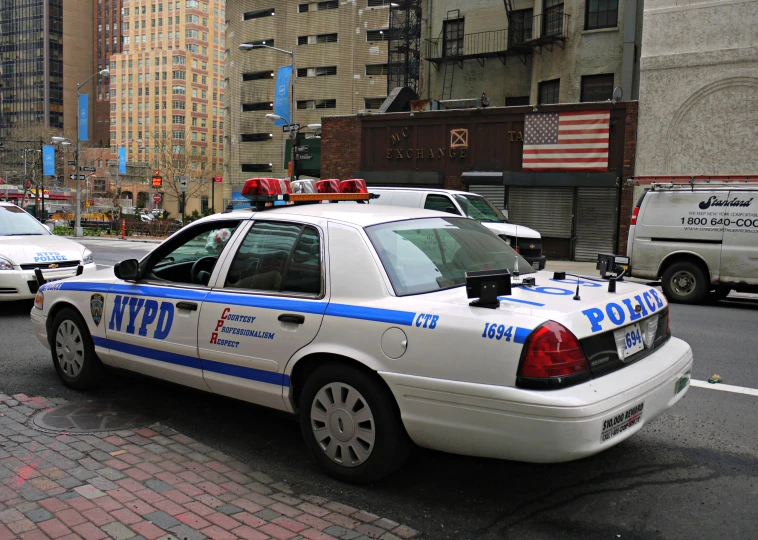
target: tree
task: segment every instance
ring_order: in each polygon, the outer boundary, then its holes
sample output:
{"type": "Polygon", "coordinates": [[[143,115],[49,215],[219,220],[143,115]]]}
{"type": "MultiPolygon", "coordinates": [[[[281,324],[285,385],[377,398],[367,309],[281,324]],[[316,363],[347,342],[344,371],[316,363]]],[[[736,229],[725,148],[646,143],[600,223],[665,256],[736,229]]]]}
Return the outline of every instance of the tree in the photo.
{"type": "Polygon", "coordinates": [[[192,140],[192,136],[198,136],[197,132],[175,130],[166,136],[166,132],[150,134],[145,142],[147,154],[145,159],[151,163],[154,170],[158,170],[163,178],[163,183],[162,187],[164,194],[174,200],[188,200],[207,193],[209,184],[212,180],[216,166],[220,166],[222,162],[220,158],[208,155],[206,146],[199,141],[192,140]],[[181,181],[186,177],[188,188],[184,194],[181,190],[181,181]]]}

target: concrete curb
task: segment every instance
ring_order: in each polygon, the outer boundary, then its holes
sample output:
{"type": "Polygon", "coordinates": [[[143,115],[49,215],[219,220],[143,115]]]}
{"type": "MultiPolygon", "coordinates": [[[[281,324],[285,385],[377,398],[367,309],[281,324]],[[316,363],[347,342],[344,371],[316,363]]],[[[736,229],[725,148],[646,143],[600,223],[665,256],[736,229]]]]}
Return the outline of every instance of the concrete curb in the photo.
{"type": "Polygon", "coordinates": [[[93,236],[81,237],[82,238],[76,237],[66,236],[64,237],[72,240],[81,242],[85,241],[106,242],[106,241],[111,242],[115,241],[134,242],[141,243],[160,244],[165,240],[138,239],[132,238],[120,239],[122,238],[109,238],[97,237],[93,236]]]}

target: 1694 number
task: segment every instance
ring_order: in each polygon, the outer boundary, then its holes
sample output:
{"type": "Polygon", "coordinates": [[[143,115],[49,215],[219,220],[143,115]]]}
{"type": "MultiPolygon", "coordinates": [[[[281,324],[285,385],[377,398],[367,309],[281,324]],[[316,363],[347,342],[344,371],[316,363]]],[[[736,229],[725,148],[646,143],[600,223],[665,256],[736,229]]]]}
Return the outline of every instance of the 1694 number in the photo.
{"type": "Polygon", "coordinates": [[[504,338],[509,342],[513,339],[513,326],[498,325],[493,323],[486,323],[481,337],[483,338],[500,340],[504,338]]]}

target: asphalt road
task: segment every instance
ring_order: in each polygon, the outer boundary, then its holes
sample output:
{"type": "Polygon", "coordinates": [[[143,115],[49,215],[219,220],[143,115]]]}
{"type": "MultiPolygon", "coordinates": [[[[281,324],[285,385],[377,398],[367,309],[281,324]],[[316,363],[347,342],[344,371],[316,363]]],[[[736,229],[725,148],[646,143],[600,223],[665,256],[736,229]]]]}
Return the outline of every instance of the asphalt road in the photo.
{"type": "MultiPolygon", "coordinates": [[[[0,308],[0,361],[4,367],[0,391],[81,400],[97,396],[117,397],[143,406],[176,429],[293,485],[296,491],[324,496],[400,521],[425,532],[430,539],[567,539],[758,538],[758,397],[693,387],[677,406],[625,442],[597,456],[568,464],[536,465],[456,456],[419,449],[405,468],[379,485],[358,487],[335,482],[322,474],[302,444],[297,423],[287,416],[266,409],[149,380],[113,374],[96,394],[82,394],[66,389],[58,380],[48,353],[32,335],[28,315],[30,304],[13,304],[0,308]]],[[[758,300],[728,300],[716,306],[672,306],[672,332],[691,343],[696,358],[693,378],[703,380],[717,372],[729,384],[758,389],[758,374],[752,366],[758,362],[758,300]]],[[[91,244],[98,263],[110,266],[122,258],[138,257],[151,246],[109,246],[91,244]]]]}

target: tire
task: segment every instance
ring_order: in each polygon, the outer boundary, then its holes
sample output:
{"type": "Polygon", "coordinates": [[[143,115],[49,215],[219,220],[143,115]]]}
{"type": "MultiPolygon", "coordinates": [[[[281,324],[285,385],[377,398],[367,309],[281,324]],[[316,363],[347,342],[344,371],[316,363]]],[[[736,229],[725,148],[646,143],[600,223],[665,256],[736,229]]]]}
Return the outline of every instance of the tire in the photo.
{"type": "Polygon", "coordinates": [[[394,397],[374,374],[354,366],[337,362],[329,362],[318,368],[305,382],[300,401],[300,426],[307,446],[329,475],[341,481],[359,484],[373,483],[390,474],[402,466],[410,454],[412,444],[403,426],[394,397]]]}
{"type": "Polygon", "coordinates": [[[70,308],[66,308],[57,313],[53,321],[50,341],[53,363],[58,374],[65,385],[73,389],[82,390],[90,389],[97,386],[102,375],[103,367],[95,352],[93,342],[86,323],[78,312],[70,308]]]}
{"type": "Polygon", "coordinates": [[[688,304],[694,304],[702,302],[705,298],[710,290],[710,281],[700,266],[691,262],[684,261],[674,263],[667,268],[663,274],[661,285],[664,293],[670,302],[688,304]]]}
{"type": "Polygon", "coordinates": [[[731,289],[727,287],[721,286],[717,286],[714,291],[710,292],[707,297],[707,302],[714,304],[720,301],[725,299],[731,291],[731,289]]]}

